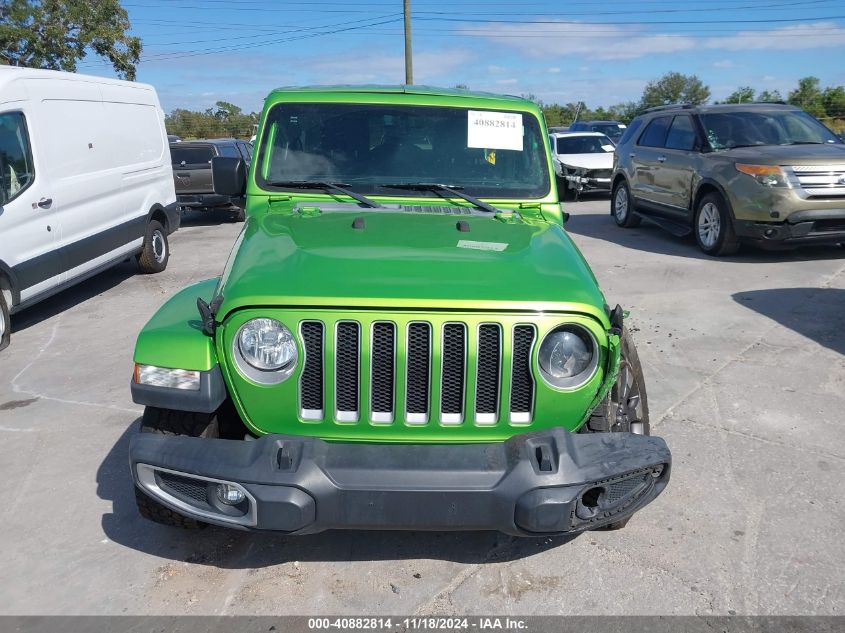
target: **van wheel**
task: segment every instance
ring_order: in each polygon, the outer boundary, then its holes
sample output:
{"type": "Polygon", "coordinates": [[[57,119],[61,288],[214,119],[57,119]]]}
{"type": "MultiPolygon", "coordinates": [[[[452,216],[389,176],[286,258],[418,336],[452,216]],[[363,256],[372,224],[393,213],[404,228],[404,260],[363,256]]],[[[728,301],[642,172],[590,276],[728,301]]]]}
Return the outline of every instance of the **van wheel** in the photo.
{"type": "Polygon", "coordinates": [[[0,350],[6,349],[10,342],[11,326],[10,317],[10,311],[4,295],[0,290],[0,350]]]}
{"type": "Polygon", "coordinates": [[[709,193],[701,199],[696,209],[693,231],[699,247],[704,253],[714,256],[722,256],[734,254],[738,251],[740,244],[735,234],[733,224],[725,202],[719,194],[709,193]]]}
{"type": "Polygon", "coordinates": [[[617,225],[626,228],[631,228],[639,226],[642,218],[633,211],[633,206],[628,186],[624,180],[621,180],[614,186],[611,198],[611,212],[617,225]]]}
{"type": "Polygon", "coordinates": [[[157,220],[151,220],[148,225],[141,253],[138,257],[138,263],[140,271],[145,274],[149,274],[161,272],[166,269],[169,258],[169,245],[166,232],[163,226],[157,220]]]}

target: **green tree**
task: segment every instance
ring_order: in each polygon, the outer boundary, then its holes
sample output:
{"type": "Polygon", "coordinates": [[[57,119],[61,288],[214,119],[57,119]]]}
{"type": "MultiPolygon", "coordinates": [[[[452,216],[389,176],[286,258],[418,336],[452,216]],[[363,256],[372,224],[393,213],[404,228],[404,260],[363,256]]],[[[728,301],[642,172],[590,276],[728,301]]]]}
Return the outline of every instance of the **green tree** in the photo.
{"type": "Polygon", "coordinates": [[[90,51],[109,60],[120,77],[134,80],[142,46],[140,38],[129,35],[130,24],[127,13],[118,0],[0,0],[0,56],[13,65],[60,70],[75,71],[78,63],[90,51]]]}
{"type": "Polygon", "coordinates": [[[765,102],[778,102],[784,100],[782,96],[779,91],[775,89],[771,91],[767,90],[762,91],[758,96],[758,101],[765,102]]]}
{"type": "Polygon", "coordinates": [[[845,118],[845,87],[841,86],[831,87],[824,88],[822,95],[822,99],[825,111],[827,117],[834,118],[845,118]]]}
{"type": "Polygon", "coordinates": [[[746,86],[738,88],[725,99],[724,103],[732,104],[733,103],[745,103],[755,101],[755,91],[752,87],[746,86]]]}
{"type": "Polygon", "coordinates": [[[669,72],[659,79],[648,83],[645,88],[640,103],[640,110],[661,105],[684,102],[699,105],[707,102],[710,97],[710,89],[696,75],[687,76],[676,72],[669,72]]]}
{"type": "Polygon", "coordinates": [[[810,114],[817,117],[826,117],[823,98],[823,94],[819,86],[819,79],[813,76],[810,76],[799,79],[798,88],[790,92],[787,99],[788,103],[798,106],[810,114]]]}

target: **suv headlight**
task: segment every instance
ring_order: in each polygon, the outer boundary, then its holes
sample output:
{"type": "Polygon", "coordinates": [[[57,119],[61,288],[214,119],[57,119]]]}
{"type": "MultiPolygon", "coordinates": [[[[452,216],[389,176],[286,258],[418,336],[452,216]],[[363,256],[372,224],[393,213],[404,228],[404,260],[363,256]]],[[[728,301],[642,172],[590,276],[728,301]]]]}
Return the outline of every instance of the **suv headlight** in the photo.
{"type": "Polygon", "coordinates": [[[736,163],[735,168],[742,173],[752,176],[761,184],[765,186],[776,187],[789,187],[785,172],[780,167],[775,165],[759,165],[736,163]]]}
{"type": "Polygon", "coordinates": [[[277,320],[269,318],[256,318],[245,323],[239,330],[235,338],[233,350],[238,366],[246,376],[257,382],[271,384],[280,382],[288,377],[295,367],[298,353],[295,340],[290,330],[277,320]]]}
{"type": "Polygon", "coordinates": [[[591,379],[597,368],[599,355],[598,346],[592,334],[584,327],[573,324],[566,324],[557,327],[546,335],[539,349],[538,362],[541,375],[548,384],[558,389],[574,389],[583,385],[591,379]]]}

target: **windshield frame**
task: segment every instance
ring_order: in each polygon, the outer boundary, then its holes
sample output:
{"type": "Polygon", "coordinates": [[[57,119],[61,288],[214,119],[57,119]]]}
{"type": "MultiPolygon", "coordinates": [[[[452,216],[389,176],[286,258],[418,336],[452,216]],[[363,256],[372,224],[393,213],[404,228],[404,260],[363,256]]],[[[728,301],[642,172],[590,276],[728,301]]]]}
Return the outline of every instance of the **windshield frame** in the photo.
{"type": "MultiPolygon", "coordinates": [[[[364,99],[326,99],[313,94],[313,99],[288,99],[277,101],[266,107],[259,136],[251,180],[261,194],[270,195],[286,192],[319,195],[313,188],[277,187],[270,183],[276,179],[264,173],[267,169],[267,153],[274,141],[276,126],[271,125],[274,113],[277,109],[291,106],[328,106],[377,107],[389,109],[417,109],[454,110],[466,113],[470,111],[480,111],[517,114],[523,117],[523,126],[535,128],[539,155],[539,175],[542,180],[530,193],[531,182],[525,189],[506,189],[496,183],[474,185],[469,181],[456,182],[454,177],[447,178],[448,183],[459,187],[464,191],[480,198],[504,201],[505,204],[526,202],[539,203],[549,202],[553,194],[553,167],[551,163],[549,139],[541,116],[529,108],[513,106],[518,104],[500,103],[480,103],[474,100],[463,103],[426,99],[387,101],[364,99]]],[[[442,195],[432,190],[403,190],[400,194],[385,185],[386,179],[376,174],[356,177],[343,173],[333,175],[331,179],[346,182],[350,189],[371,197],[395,198],[438,198],[442,200],[442,195]]],[[[409,180],[430,181],[429,177],[416,173],[409,180]]],[[[292,180],[312,180],[302,178],[292,180]]],[[[323,179],[314,177],[315,181],[323,179]]]]}

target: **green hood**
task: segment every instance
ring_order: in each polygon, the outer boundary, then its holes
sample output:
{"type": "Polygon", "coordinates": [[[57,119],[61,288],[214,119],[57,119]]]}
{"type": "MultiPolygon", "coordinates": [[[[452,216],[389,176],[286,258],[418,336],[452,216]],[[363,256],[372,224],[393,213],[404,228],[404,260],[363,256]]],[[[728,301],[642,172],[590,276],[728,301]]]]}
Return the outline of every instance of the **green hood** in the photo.
{"type": "Polygon", "coordinates": [[[519,310],[553,310],[586,312],[604,320],[604,300],[592,274],[581,255],[561,226],[540,221],[506,220],[490,216],[371,211],[352,207],[353,211],[309,214],[271,213],[250,217],[225,271],[220,290],[224,297],[218,319],[239,308],[258,306],[291,306],[519,310]],[[353,228],[354,219],[363,218],[364,228],[353,228]],[[459,231],[458,222],[466,223],[470,231],[459,231]]]}

